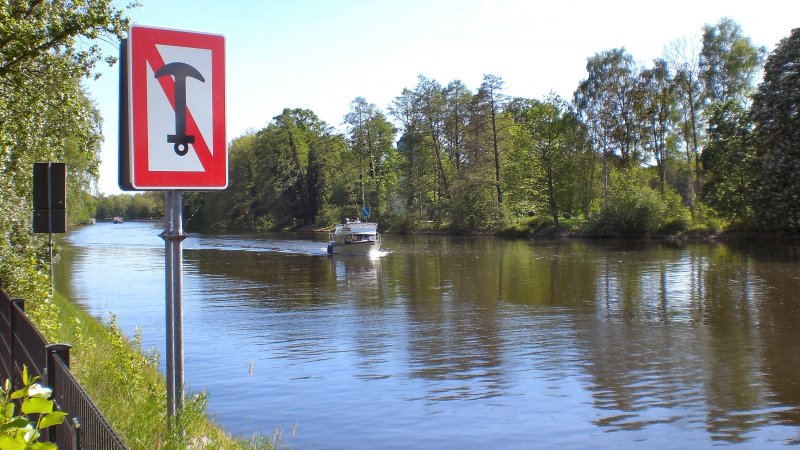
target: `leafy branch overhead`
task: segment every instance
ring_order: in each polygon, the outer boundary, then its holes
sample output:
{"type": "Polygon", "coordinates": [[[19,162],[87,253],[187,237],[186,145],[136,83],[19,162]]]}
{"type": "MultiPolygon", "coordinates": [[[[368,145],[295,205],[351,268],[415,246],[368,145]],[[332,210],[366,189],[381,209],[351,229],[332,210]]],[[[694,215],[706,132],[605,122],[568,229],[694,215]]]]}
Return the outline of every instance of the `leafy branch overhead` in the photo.
{"type": "MultiPolygon", "coordinates": [[[[25,72],[30,69],[29,62],[48,55],[61,54],[69,58],[75,76],[87,76],[91,74],[97,62],[103,57],[98,40],[103,40],[115,43],[127,30],[129,23],[123,11],[111,5],[111,0],[94,1],[90,0],[67,1],[30,0],[3,2],[0,6],[0,73],[0,79],[14,72],[25,72]]],[[[115,61],[110,57],[109,62],[115,61]]]]}

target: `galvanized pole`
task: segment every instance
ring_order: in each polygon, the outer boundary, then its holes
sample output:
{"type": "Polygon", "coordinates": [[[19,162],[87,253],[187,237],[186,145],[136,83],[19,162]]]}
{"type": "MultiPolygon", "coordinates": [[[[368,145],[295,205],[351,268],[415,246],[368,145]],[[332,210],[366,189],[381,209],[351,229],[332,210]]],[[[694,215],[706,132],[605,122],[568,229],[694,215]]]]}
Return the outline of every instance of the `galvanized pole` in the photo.
{"type": "Polygon", "coordinates": [[[176,400],[176,406],[177,410],[182,409],[184,401],[184,368],[183,364],[184,360],[183,344],[182,335],[183,316],[182,305],[182,266],[183,262],[182,253],[182,242],[186,237],[183,231],[182,224],[182,193],[179,191],[175,191],[173,200],[175,209],[173,226],[175,231],[173,245],[174,245],[173,254],[173,283],[174,293],[173,297],[174,329],[175,341],[173,353],[174,355],[175,376],[174,381],[175,385],[174,389],[176,400]]]}
{"type": "Polygon", "coordinates": [[[182,224],[182,193],[178,191],[165,191],[165,219],[164,232],[160,235],[165,241],[165,279],[166,341],[166,369],[167,409],[168,417],[173,417],[183,406],[183,390],[184,380],[183,359],[184,361],[182,334],[182,242],[186,236],[183,231],[182,224]]]}
{"type": "Polygon", "coordinates": [[[172,243],[173,201],[173,191],[166,190],[164,198],[164,211],[165,217],[164,226],[164,230],[161,236],[165,242],[165,306],[166,328],[166,373],[167,415],[169,419],[175,415],[174,368],[174,358],[173,354],[174,344],[174,320],[173,297],[174,293],[173,282],[173,248],[172,243]]]}

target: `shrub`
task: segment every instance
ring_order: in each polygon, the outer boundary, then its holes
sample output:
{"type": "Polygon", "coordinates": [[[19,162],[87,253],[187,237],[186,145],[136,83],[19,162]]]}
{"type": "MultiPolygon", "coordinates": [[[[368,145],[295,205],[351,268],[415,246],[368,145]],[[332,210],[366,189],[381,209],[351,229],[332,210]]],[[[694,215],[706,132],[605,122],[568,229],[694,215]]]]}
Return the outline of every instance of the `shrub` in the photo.
{"type": "Polygon", "coordinates": [[[598,214],[588,225],[589,234],[605,237],[640,236],[656,233],[677,234],[686,230],[690,222],[688,212],[682,204],[679,194],[670,189],[663,195],[641,179],[643,172],[634,169],[615,173],[612,179],[610,192],[605,204],[598,214]]]}
{"type": "Polygon", "coordinates": [[[0,449],[12,449],[51,450],[57,448],[55,444],[47,442],[37,442],[41,430],[62,423],[67,413],[59,411],[54,411],[54,402],[48,398],[52,393],[51,389],[42,386],[37,382],[39,377],[30,377],[26,366],[23,365],[22,381],[23,387],[13,392],[10,380],[6,380],[3,387],[0,387],[0,449]],[[32,421],[29,415],[36,415],[36,422],[32,421]],[[17,405],[19,401],[19,412],[17,412],[17,405]]]}

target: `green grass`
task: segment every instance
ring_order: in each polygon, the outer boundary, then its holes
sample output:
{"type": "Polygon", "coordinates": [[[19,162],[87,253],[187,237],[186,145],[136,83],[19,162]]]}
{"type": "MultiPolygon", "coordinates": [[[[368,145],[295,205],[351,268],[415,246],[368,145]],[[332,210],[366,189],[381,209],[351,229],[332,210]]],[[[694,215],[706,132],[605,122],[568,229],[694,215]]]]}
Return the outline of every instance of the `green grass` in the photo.
{"type": "Polygon", "coordinates": [[[53,304],[57,309],[58,328],[54,336],[45,336],[52,342],[71,344],[71,368],[77,379],[123,441],[131,449],[151,450],[156,449],[273,449],[272,439],[261,435],[249,441],[234,439],[205,416],[206,398],[205,394],[194,394],[186,398],[184,407],[173,426],[167,427],[165,380],[157,369],[158,355],[142,353],[139,335],[130,340],[121,333],[113,318],[108,324],[103,324],[75,305],[56,293],[53,304]]]}

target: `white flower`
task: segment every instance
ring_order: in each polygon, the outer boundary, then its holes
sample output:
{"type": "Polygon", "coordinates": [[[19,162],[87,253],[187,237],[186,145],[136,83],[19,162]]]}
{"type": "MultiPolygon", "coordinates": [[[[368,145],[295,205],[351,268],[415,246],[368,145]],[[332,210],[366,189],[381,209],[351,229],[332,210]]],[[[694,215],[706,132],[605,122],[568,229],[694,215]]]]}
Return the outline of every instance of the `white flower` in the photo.
{"type": "Polygon", "coordinates": [[[49,398],[52,393],[52,389],[43,386],[37,383],[35,383],[28,387],[27,396],[30,397],[49,398]]]}

